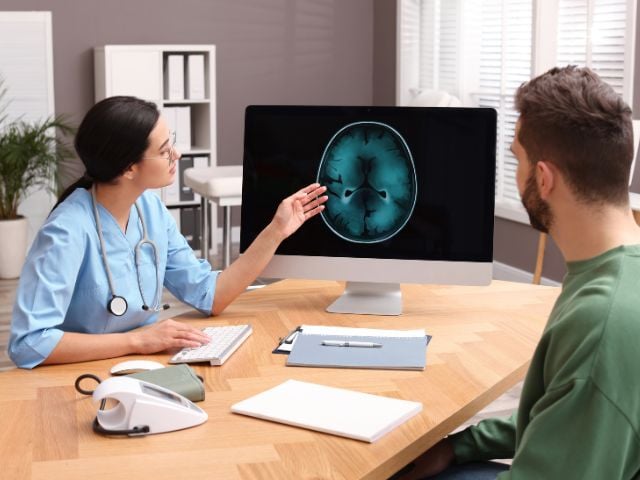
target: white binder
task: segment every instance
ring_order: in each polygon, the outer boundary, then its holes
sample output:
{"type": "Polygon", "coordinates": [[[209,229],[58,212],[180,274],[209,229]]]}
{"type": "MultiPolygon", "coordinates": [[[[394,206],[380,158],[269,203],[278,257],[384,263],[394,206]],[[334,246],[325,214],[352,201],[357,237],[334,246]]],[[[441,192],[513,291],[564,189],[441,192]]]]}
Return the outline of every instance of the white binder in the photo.
{"type": "Polygon", "coordinates": [[[374,442],[421,411],[422,403],[409,401],[293,380],[289,380],[273,388],[231,406],[232,412],[295,426],[369,442],[374,442]]]}
{"type": "Polygon", "coordinates": [[[201,100],[206,98],[205,87],[205,77],[204,54],[190,54],[187,58],[186,80],[187,92],[187,98],[191,100],[201,100]]]}
{"type": "Polygon", "coordinates": [[[185,100],[184,77],[184,55],[167,55],[165,73],[165,98],[171,100],[185,100]]]}
{"type": "Polygon", "coordinates": [[[182,153],[186,153],[192,149],[191,126],[191,109],[188,105],[183,107],[174,107],[176,112],[176,126],[175,130],[176,134],[176,148],[182,153]]]}

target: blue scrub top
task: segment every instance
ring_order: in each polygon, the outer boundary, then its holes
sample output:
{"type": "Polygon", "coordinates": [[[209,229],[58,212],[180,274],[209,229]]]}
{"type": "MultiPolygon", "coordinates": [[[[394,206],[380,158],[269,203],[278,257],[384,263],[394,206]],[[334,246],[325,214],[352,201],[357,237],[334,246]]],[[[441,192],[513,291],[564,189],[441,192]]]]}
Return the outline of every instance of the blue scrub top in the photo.
{"type": "MultiPolygon", "coordinates": [[[[106,308],[111,297],[97,233],[90,192],[80,187],[54,210],[37,234],[23,267],[13,311],[8,353],[16,365],[23,368],[34,368],[49,356],[65,332],[92,333],[106,333],[125,332],[156,321],[159,314],[143,310],[138,278],[148,305],[154,304],[157,286],[156,269],[151,247],[143,245],[138,258],[139,267],[137,275],[134,257],[135,247],[142,237],[142,228],[135,205],[131,208],[126,234],[122,232],[115,219],[102,205],[98,206],[107,256],[112,275],[116,295],[125,297],[128,304],[128,311],[121,317],[114,316],[106,308]]],[[[210,316],[218,272],[212,271],[209,263],[196,257],[177,227],[175,222],[156,194],[146,191],[137,201],[145,220],[149,238],[155,242],[158,248],[160,281],[175,297],[210,316]]]]}

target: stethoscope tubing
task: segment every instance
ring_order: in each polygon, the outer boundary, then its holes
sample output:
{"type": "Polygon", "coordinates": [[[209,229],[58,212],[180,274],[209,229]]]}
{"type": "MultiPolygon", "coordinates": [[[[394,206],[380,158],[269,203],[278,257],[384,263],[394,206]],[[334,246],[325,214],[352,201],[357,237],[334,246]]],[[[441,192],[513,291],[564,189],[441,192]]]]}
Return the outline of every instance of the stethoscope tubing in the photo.
{"type": "MultiPolygon", "coordinates": [[[[136,245],[134,251],[134,259],[137,281],[140,294],[143,304],[146,310],[157,312],[161,310],[160,305],[161,294],[160,291],[161,284],[159,263],[158,248],[156,243],[148,237],[145,219],[139,206],[136,201],[134,204],[142,227],[143,238],[136,245]],[[150,245],[154,259],[154,263],[156,271],[156,290],[152,306],[147,307],[140,279],[139,270],[139,259],[141,256],[140,250],[146,244],[150,245]]],[[[101,255],[105,269],[112,300],[109,301],[108,310],[115,315],[120,316],[126,313],[128,303],[124,297],[116,295],[112,276],[108,261],[99,212],[98,213],[95,185],[93,185],[91,191],[93,211],[96,223],[96,228],[100,243],[101,255]],[[111,304],[114,299],[121,299],[125,304],[123,312],[119,314],[112,311],[111,304]]]]}

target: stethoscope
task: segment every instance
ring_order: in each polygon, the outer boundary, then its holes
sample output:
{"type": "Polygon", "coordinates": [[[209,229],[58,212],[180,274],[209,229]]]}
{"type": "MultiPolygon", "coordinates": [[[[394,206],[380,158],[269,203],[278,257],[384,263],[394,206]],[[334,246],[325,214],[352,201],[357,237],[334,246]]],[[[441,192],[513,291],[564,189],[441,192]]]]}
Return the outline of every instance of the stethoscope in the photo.
{"type": "MultiPolygon", "coordinates": [[[[134,250],[134,258],[138,287],[143,304],[142,309],[146,311],[157,312],[170,308],[169,304],[160,305],[161,297],[161,283],[158,250],[156,243],[147,236],[146,224],[140,208],[137,203],[134,203],[142,227],[143,235],[142,239],[138,242],[134,250]],[[140,250],[146,244],[150,246],[153,254],[156,273],[156,292],[154,298],[153,305],[149,307],[146,301],[141,284],[139,272],[139,264],[138,260],[141,255],[140,250]]],[[[112,314],[116,316],[122,316],[127,312],[128,306],[126,299],[122,296],[116,295],[112,277],[108,262],[105,245],[103,237],[100,217],[98,212],[95,188],[95,184],[91,189],[93,209],[101,250],[101,254],[106,272],[110,291],[111,297],[107,304],[107,310],[112,314]]]]}

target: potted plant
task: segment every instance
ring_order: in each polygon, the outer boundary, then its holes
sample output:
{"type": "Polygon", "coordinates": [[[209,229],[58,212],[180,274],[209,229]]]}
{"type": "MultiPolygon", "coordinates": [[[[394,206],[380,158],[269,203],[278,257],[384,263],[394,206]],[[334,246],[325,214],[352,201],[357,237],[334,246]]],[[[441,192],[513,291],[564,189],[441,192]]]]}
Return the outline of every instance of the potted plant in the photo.
{"type": "MultiPolygon", "coordinates": [[[[58,134],[68,135],[73,131],[63,117],[53,117],[37,122],[27,122],[20,120],[7,122],[6,103],[0,110],[0,278],[15,278],[19,276],[25,257],[27,241],[27,220],[18,214],[18,205],[33,188],[44,188],[55,191],[57,165],[65,159],[71,157],[72,152],[58,134]]],[[[0,78],[0,104],[7,92],[0,78]]]]}

